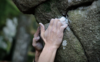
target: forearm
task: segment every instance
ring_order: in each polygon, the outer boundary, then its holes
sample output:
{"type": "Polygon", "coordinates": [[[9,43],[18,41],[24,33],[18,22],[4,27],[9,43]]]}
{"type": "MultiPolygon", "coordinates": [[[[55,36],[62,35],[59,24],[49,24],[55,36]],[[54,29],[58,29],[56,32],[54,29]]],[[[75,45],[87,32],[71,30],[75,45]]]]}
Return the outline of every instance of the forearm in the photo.
{"type": "Polygon", "coordinates": [[[57,48],[50,46],[46,45],[43,50],[39,58],[39,61],[37,62],[54,62],[55,57],[57,49],[57,48]]]}
{"type": "Polygon", "coordinates": [[[35,56],[35,62],[38,62],[39,57],[41,53],[41,51],[37,51],[36,49],[35,56]]]}

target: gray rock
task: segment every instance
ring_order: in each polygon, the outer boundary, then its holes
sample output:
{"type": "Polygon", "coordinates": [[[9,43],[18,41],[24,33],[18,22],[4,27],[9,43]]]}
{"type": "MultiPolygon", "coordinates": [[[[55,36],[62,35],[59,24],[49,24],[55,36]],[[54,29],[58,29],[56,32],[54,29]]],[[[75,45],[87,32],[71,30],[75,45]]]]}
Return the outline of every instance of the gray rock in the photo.
{"type": "MultiPolygon", "coordinates": [[[[63,42],[61,46],[58,50],[57,55],[55,61],[56,62],[100,62],[100,0],[94,1],[96,0],[49,0],[41,3],[37,3],[39,4],[35,7],[33,5],[31,8],[29,6],[28,9],[31,9],[33,7],[34,11],[29,11],[33,14],[34,14],[38,23],[41,22],[44,24],[49,23],[50,21],[50,19],[54,18],[58,18],[62,16],[68,16],[69,20],[70,19],[69,23],[70,29],[70,31],[65,30],[64,35],[64,37],[63,42]]],[[[15,3],[19,4],[20,1],[15,3]]],[[[21,10],[26,7],[22,7],[24,8],[20,8],[21,10]]],[[[24,13],[27,13],[27,10],[25,10],[26,12],[24,13]]],[[[18,5],[16,6],[20,7],[18,5]]],[[[45,25],[46,27],[48,26],[46,25],[45,25]]],[[[24,3],[23,5],[25,5],[24,3]]]]}
{"type": "Polygon", "coordinates": [[[47,0],[13,0],[13,1],[22,12],[29,13],[31,9],[35,7],[41,3],[47,0]]]}
{"type": "Polygon", "coordinates": [[[81,42],[86,53],[86,55],[89,61],[92,62],[99,62],[100,60],[100,1],[94,1],[96,2],[92,3],[92,5],[88,7],[83,7],[85,8],[79,9],[79,8],[75,10],[72,10],[68,12],[69,18],[71,21],[70,26],[71,24],[71,28],[73,29],[73,31],[80,41],[81,42]]]}

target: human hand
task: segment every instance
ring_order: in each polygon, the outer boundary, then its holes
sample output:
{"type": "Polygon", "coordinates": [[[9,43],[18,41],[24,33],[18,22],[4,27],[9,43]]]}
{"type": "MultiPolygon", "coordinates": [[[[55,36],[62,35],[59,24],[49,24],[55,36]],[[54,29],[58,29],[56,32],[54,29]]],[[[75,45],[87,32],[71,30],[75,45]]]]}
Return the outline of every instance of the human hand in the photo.
{"type": "Polygon", "coordinates": [[[35,34],[34,35],[32,46],[33,44],[33,46],[36,50],[37,51],[41,51],[43,47],[42,43],[38,40],[40,40],[39,32],[40,34],[40,28],[38,26],[38,28],[35,34]]]}
{"type": "Polygon", "coordinates": [[[51,19],[49,26],[46,31],[45,28],[43,24],[41,23],[39,23],[39,24],[41,28],[41,36],[45,43],[45,46],[51,46],[49,47],[59,48],[60,45],[62,41],[63,36],[63,32],[64,30],[67,26],[67,24],[64,24],[64,25],[58,20],[60,19],[51,19]]]}

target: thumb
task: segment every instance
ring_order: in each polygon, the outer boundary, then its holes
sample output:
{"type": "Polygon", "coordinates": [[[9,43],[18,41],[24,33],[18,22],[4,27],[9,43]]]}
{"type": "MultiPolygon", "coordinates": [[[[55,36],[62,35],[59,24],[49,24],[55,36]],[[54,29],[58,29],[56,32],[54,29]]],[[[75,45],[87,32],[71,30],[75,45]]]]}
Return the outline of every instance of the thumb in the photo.
{"type": "Polygon", "coordinates": [[[39,23],[41,32],[41,36],[45,31],[45,28],[43,24],[41,23],[39,23]]]}

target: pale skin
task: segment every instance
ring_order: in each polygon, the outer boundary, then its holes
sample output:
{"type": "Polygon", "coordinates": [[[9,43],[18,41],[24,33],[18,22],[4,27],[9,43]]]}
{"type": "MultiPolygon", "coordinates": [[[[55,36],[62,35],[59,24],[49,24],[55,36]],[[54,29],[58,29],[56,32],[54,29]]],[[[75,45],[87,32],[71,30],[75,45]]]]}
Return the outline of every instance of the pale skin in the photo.
{"type": "Polygon", "coordinates": [[[39,42],[40,36],[39,35],[40,31],[40,27],[38,27],[38,28],[35,34],[34,33],[33,43],[32,44],[35,49],[36,49],[35,56],[35,62],[38,62],[38,59],[41,53],[41,51],[43,47],[40,41],[39,42]]]}
{"type": "Polygon", "coordinates": [[[45,29],[44,25],[41,23],[39,23],[41,30],[40,29],[41,33],[42,34],[40,34],[42,38],[43,39],[45,44],[43,49],[42,52],[40,52],[42,48],[42,44],[40,44],[37,42],[39,39],[40,38],[38,34],[39,34],[39,27],[37,31],[38,32],[36,32],[34,37],[33,40],[33,45],[36,49],[35,62],[54,62],[55,57],[57,50],[59,47],[62,41],[63,37],[63,32],[64,30],[67,26],[67,24],[64,24],[64,25],[58,20],[60,19],[51,19],[49,26],[45,31],[45,29]]]}

